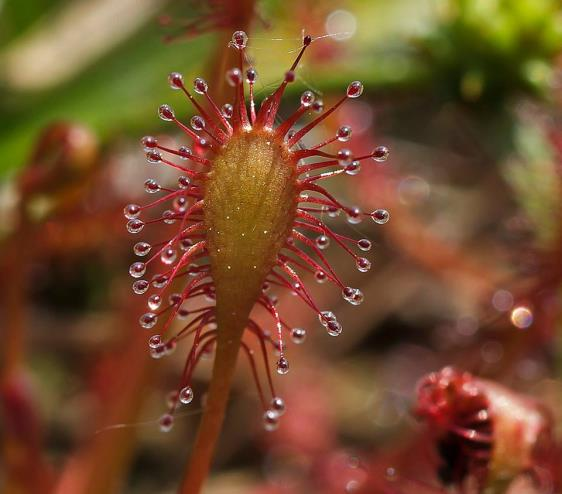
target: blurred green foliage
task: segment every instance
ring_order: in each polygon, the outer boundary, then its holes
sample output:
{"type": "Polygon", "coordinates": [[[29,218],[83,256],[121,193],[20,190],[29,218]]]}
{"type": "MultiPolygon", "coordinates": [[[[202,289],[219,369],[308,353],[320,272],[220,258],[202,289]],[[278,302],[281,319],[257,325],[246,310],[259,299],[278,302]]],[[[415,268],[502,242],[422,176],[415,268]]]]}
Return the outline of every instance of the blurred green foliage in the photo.
{"type": "Polygon", "coordinates": [[[553,78],[552,61],[562,48],[562,20],[559,0],[442,0],[438,3],[436,27],[417,41],[430,66],[439,89],[447,97],[473,102],[478,101],[494,106],[517,91],[530,91],[544,96],[553,78]]]}

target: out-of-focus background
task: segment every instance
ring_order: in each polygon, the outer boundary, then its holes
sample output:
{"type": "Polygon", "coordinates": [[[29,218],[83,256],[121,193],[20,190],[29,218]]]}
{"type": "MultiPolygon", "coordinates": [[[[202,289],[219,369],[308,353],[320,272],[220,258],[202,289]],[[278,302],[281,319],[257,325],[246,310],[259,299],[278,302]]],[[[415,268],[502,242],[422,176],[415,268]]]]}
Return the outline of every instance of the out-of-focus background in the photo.
{"type": "MultiPolygon", "coordinates": [[[[562,5],[557,0],[261,0],[248,13],[246,0],[239,5],[240,22],[221,1],[157,0],[0,0],[0,377],[2,381],[0,491],[9,494],[55,491],[59,494],[174,493],[191,446],[211,368],[210,360],[197,369],[191,411],[179,413],[172,433],[161,434],[156,423],[183,367],[184,350],[158,362],[147,357],[146,336],[136,323],[144,302],[132,293],[127,268],[134,258],[121,210],[126,203],[143,201],[143,181],[159,173],[146,164],[138,138],[171,132],[157,117],[158,104],[171,103],[188,117],[192,109],[167,85],[167,73],[180,70],[188,81],[203,75],[212,88],[224,85],[225,54],[231,32],[242,26],[249,34],[249,53],[259,73],[258,100],[279,82],[300,47],[302,29],[317,37],[299,68],[296,84],[290,85],[280,113],[290,115],[305,88],[321,94],[326,105],[339,99],[349,81],[360,80],[366,85],[363,98],[339,109],[315,135],[328,138],[344,123],[353,126],[352,150],[359,155],[385,143],[392,151],[386,164],[364,163],[360,174],[331,180],[328,188],[347,202],[368,210],[385,207],[392,219],[384,226],[368,221],[352,226],[339,217],[328,221],[337,232],[373,240],[374,262],[370,274],[357,273],[350,258],[333,248],[326,253],[343,278],[364,291],[366,300],[360,307],[349,306],[335,289],[321,285],[312,287],[319,304],[336,312],[345,329],[338,341],[326,336],[312,314],[288,295],[281,295],[280,310],[309,332],[304,346],[290,346],[291,373],[275,379],[289,407],[278,432],[263,432],[258,401],[247,365],[241,361],[208,493],[312,493],[395,492],[372,484],[372,471],[407,481],[400,492],[436,492],[433,456],[423,425],[412,416],[416,382],[425,374],[451,364],[540,400],[553,414],[555,437],[562,422],[562,357],[560,289],[562,282],[562,137],[561,102],[562,5]]],[[[557,468],[548,491],[534,489],[527,480],[516,479],[509,493],[555,492],[557,468]]]]}

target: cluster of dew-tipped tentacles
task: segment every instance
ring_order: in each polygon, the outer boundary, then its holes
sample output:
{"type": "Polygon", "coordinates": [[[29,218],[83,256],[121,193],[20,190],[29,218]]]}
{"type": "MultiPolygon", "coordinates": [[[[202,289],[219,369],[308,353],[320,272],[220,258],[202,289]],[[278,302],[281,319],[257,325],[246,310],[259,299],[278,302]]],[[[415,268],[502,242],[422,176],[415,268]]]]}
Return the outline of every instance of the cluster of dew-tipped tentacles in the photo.
{"type": "Polygon", "coordinates": [[[181,404],[189,404],[193,398],[191,383],[193,372],[201,357],[211,352],[219,330],[215,323],[215,290],[210,268],[203,217],[205,205],[205,177],[213,166],[213,156],[238,132],[251,132],[255,129],[270,131],[272,139],[279,139],[293,160],[298,173],[298,206],[292,231],[278,257],[276,265],[264,281],[262,293],[256,303],[269,313],[277,329],[273,333],[263,328],[250,317],[246,330],[258,340],[271,399],[267,399],[258,375],[258,363],[252,349],[242,340],[241,347],[248,358],[264,410],[264,425],[267,430],[274,430],[284,409],[284,402],[275,392],[269,364],[268,346],[278,355],[277,372],[284,375],[290,370],[283,341],[285,331],[294,343],[302,343],[307,335],[304,329],[290,327],[278,314],[275,295],[268,294],[272,286],[288,288],[316,313],[329,335],[337,336],[343,331],[333,312],[319,309],[301,279],[298,270],[313,273],[317,282],[330,282],[340,289],[345,300],[356,306],[365,299],[360,290],[344,285],[322,252],[332,243],[336,243],[352,257],[359,271],[368,272],[372,263],[354,250],[369,251],[372,245],[368,239],[356,240],[333,232],[321,219],[325,212],[331,218],[344,212],[349,223],[356,224],[367,216],[380,225],[388,222],[389,214],[384,208],[368,213],[342,204],[318,182],[342,174],[354,175],[359,172],[361,160],[370,159],[383,163],[387,158],[389,149],[380,145],[369,155],[354,157],[349,149],[340,149],[335,155],[321,150],[329,144],[349,141],[352,131],[348,126],[341,126],[334,136],[312,147],[304,147],[301,140],[349,98],[354,99],[363,93],[363,84],[357,81],[350,83],[345,96],[324,112],[322,100],[309,90],[301,95],[299,108],[281,124],[273,126],[284,90],[295,78],[295,69],[313,38],[305,35],[300,52],[277,89],[256,109],[254,94],[257,73],[248,63],[245,51],[248,37],[243,31],[233,33],[230,45],[240,53],[240,66],[227,71],[226,79],[234,89],[234,104],[224,104],[220,109],[209,94],[207,82],[201,78],[194,79],[193,90],[206,101],[203,106],[187,88],[181,74],[173,73],[168,77],[171,88],[183,92],[199,113],[191,118],[190,127],[180,121],[171,106],[163,105],[158,108],[160,119],[174,123],[193,143],[192,148],[184,146],[174,149],[164,146],[154,136],[143,137],[142,142],[149,163],[166,165],[181,171],[175,187],[163,186],[151,178],[144,183],[148,194],[164,194],[156,200],[143,206],[132,204],[125,207],[128,232],[138,235],[146,225],[156,224],[175,225],[173,234],[158,244],[135,243],[134,252],[139,257],[151,256],[145,261],[132,263],[129,274],[134,277],[133,292],[140,295],[152,290],[148,298],[149,311],[140,317],[140,326],[151,331],[159,320],[164,320],[160,331],[149,338],[150,354],[157,359],[173,352],[178,341],[192,336],[193,341],[180,382],[169,403],[169,410],[160,420],[161,430],[170,430],[174,411],[181,404]],[[294,131],[293,126],[306,113],[319,114],[310,122],[294,131]],[[160,208],[164,209],[160,216],[150,219],[140,216],[160,208]],[[185,301],[201,300],[200,308],[185,308],[185,301]],[[181,320],[183,327],[170,333],[173,320],[181,320]],[[249,113],[245,101],[244,79],[249,87],[249,113]],[[142,279],[150,266],[157,272],[149,279],[142,279]],[[171,292],[172,284],[176,287],[183,281],[181,292],[171,292]]]}

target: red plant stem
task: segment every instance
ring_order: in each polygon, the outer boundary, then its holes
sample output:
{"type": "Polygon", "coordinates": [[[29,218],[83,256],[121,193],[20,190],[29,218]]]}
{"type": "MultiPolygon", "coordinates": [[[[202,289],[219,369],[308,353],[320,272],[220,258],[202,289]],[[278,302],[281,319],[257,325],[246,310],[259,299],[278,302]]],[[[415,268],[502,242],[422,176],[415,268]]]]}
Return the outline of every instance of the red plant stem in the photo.
{"type": "Polygon", "coordinates": [[[180,494],[199,494],[208,475],[216,445],[224,419],[242,335],[247,322],[248,309],[244,318],[230,318],[230,311],[217,311],[217,321],[219,329],[212,376],[209,388],[207,402],[188,464],[180,490],[180,494]]]}
{"type": "Polygon", "coordinates": [[[4,343],[0,349],[0,411],[3,416],[4,434],[1,447],[6,477],[5,482],[6,492],[31,492],[48,491],[52,482],[52,473],[41,452],[42,442],[42,430],[41,423],[33,398],[33,394],[24,363],[25,351],[25,309],[27,286],[27,260],[33,256],[30,228],[26,221],[22,221],[17,232],[3,247],[0,262],[0,274],[4,280],[9,281],[9,287],[0,292],[0,307],[4,308],[5,320],[5,330],[2,334],[4,343]],[[23,264],[14,260],[23,258],[23,264]]]}

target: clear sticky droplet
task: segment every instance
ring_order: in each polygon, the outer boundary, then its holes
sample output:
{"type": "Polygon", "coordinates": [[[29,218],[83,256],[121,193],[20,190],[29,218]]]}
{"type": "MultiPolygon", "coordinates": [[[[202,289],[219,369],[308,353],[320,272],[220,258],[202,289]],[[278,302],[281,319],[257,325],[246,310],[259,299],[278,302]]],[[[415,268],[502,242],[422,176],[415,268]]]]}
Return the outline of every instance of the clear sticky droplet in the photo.
{"type": "Polygon", "coordinates": [[[341,142],[346,142],[350,139],[352,134],[352,130],[350,126],[344,125],[338,129],[338,130],[336,134],[337,139],[341,142]]]}
{"type": "Polygon", "coordinates": [[[162,156],[160,152],[156,150],[149,150],[146,154],[146,158],[149,163],[154,164],[160,163],[162,160],[162,156]]]}
{"type": "Polygon", "coordinates": [[[288,360],[284,357],[282,357],[278,360],[277,365],[277,372],[282,375],[288,374],[289,370],[289,364],[288,360]]]}
{"type": "Polygon", "coordinates": [[[242,49],[246,47],[247,46],[248,38],[247,34],[243,31],[239,30],[241,31],[235,31],[232,36],[231,41],[231,46],[232,46],[237,49],[242,49]]]}
{"type": "Polygon", "coordinates": [[[161,119],[165,121],[171,121],[175,119],[175,114],[173,110],[169,105],[165,104],[160,106],[158,110],[158,114],[161,119]]]}
{"type": "Polygon", "coordinates": [[[386,162],[388,158],[390,153],[388,147],[384,146],[378,146],[373,150],[372,155],[372,159],[377,162],[380,163],[386,162]]]}
{"type": "Polygon", "coordinates": [[[371,213],[371,216],[374,222],[378,224],[385,224],[389,221],[390,217],[390,213],[387,210],[383,209],[377,209],[371,213]]]}
{"type": "Polygon", "coordinates": [[[139,322],[140,326],[144,329],[149,329],[153,328],[156,324],[158,319],[156,314],[150,312],[144,314],[139,318],[139,322]]]}
{"type": "Polygon", "coordinates": [[[134,293],[138,295],[140,295],[145,294],[149,287],[149,285],[148,281],[144,280],[137,280],[133,283],[132,288],[134,293]]]}
{"type": "Polygon", "coordinates": [[[348,212],[347,210],[347,215],[346,219],[349,224],[357,224],[361,223],[363,218],[361,210],[357,207],[352,207],[348,212]]]}
{"type": "Polygon", "coordinates": [[[310,107],[314,102],[315,100],[315,96],[313,92],[308,90],[302,93],[300,100],[302,106],[306,108],[310,107]]]}
{"type": "Polygon", "coordinates": [[[162,340],[161,335],[154,335],[150,337],[148,342],[149,348],[154,349],[161,345],[162,344],[162,340]]]}
{"type": "Polygon", "coordinates": [[[186,405],[192,402],[194,395],[192,388],[189,386],[185,386],[185,387],[181,389],[179,395],[179,399],[181,403],[186,405]]]}
{"type": "Polygon", "coordinates": [[[328,335],[336,337],[340,335],[342,333],[343,329],[340,323],[336,320],[330,320],[325,325],[328,335]]]}
{"type": "Polygon", "coordinates": [[[347,167],[349,165],[353,162],[353,153],[348,149],[340,149],[337,154],[337,157],[339,165],[343,167],[347,167]]]}
{"type": "Polygon", "coordinates": [[[284,400],[281,397],[277,396],[272,398],[270,405],[271,409],[272,410],[278,414],[278,416],[282,416],[285,413],[286,409],[284,400]]]}
{"type": "Polygon", "coordinates": [[[181,89],[184,85],[183,80],[183,76],[181,73],[177,72],[173,72],[169,74],[168,79],[169,84],[172,89],[177,90],[181,89]]]}
{"type": "Polygon", "coordinates": [[[366,239],[360,239],[357,243],[358,246],[360,250],[365,251],[370,251],[372,247],[372,243],[370,240],[366,239]]]}
{"type": "Polygon", "coordinates": [[[199,94],[203,94],[207,93],[208,89],[208,83],[202,78],[199,77],[194,80],[194,91],[199,94]]]}
{"type": "Polygon", "coordinates": [[[316,245],[319,249],[324,250],[328,248],[330,244],[330,240],[328,236],[324,235],[319,235],[316,239],[315,241],[316,245]]]}
{"type": "Polygon", "coordinates": [[[357,269],[361,272],[367,272],[369,271],[371,267],[371,263],[368,259],[363,257],[359,257],[356,261],[356,265],[357,269]]]}
{"type": "Polygon", "coordinates": [[[190,123],[192,128],[197,131],[200,131],[204,129],[206,125],[206,121],[200,116],[196,115],[191,118],[190,123]]]}
{"type": "Polygon", "coordinates": [[[364,89],[363,84],[359,81],[355,81],[351,83],[348,86],[346,93],[349,98],[356,98],[362,95],[364,89]]]}
{"type": "Polygon", "coordinates": [[[148,308],[153,311],[157,310],[161,305],[162,301],[162,297],[158,294],[154,294],[149,297],[149,298],[147,302],[148,308]]]}
{"type": "Polygon", "coordinates": [[[222,106],[221,111],[222,115],[226,118],[229,119],[232,117],[234,110],[232,105],[227,103],[222,106]]]}
{"type": "Polygon", "coordinates": [[[146,192],[152,194],[160,191],[161,189],[160,185],[153,179],[149,179],[145,181],[144,186],[146,192]]]}
{"type": "Polygon", "coordinates": [[[296,344],[301,344],[305,341],[306,337],[306,330],[302,328],[293,328],[291,331],[291,337],[292,341],[296,344]]]}
{"type": "Polygon", "coordinates": [[[140,262],[136,262],[131,265],[129,269],[129,273],[132,277],[136,278],[140,278],[141,277],[145,274],[146,270],[146,266],[144,263],[140,262]]]}
{"type": "Polygon", "coordinates": [[[170,265],[174,263],[177,258],[177,252],[175,249],[171,248],[165,248],[162,252],[160,258],[161,258],[161,262],[166,265],[170,265]]]}
{"type": "Polygon", "coordinates": [[[133,250],[134,254],[140,257],[146,256],[150,251],[151,250],[151,246],[149,243],[145,242],[138,242],[134,245],[133,250]]]}
{"type": "Polygon", "coordinates": [[[129,219],[133,219],[137,218],[140,214],[141,210],[140,206],[136,204],[130,204],[124,207],[124,214],[125,218],[129,219]]]}
{"type": "Polygon", "coordinates": [[[265,430],[269,432],[274,431],[278,428],[279,424],[279,415],[275,411],[271,410],[267,410],[263,416],[263,425],[265,430]]]}
{"type": "Polygon", "coordinates": [[[138,219],[132,219],[127,223],[126,228],[128,232],[133,234],[137,234],[141,232],[145,225],[146,224],[142,221],[138,219]]]}
{"type": "Polygon", "coordinates": [[[174,419],[172,415],[168,413],[167,413],[163,415],[162,415],[159,420],[159,427],[162,432],[169,432],[173,427],[174,423],[174,419]]]}

